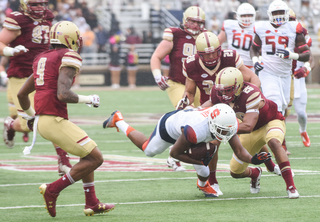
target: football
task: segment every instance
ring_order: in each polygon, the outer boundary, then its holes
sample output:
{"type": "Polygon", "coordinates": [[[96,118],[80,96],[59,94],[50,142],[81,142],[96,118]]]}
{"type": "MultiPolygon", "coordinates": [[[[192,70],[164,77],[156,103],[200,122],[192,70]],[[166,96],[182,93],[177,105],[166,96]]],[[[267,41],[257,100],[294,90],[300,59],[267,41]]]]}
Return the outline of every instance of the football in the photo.
{"type": "Polygon", "coordinates": [[[203,160],[207,152],[209,152],[210,155],[214,155],[217,149],[217,147],[215,144],[202,142],[193,147],[188,149],[186,152],[186,153],[190,158],[198,160],[203,160]]]}

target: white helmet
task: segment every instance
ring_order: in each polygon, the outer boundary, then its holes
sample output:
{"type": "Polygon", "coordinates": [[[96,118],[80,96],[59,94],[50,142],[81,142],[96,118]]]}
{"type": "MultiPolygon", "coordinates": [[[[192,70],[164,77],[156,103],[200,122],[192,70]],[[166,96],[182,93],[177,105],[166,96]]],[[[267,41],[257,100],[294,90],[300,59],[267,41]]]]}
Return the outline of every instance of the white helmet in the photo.
{"type": "Polygon", "coordinates": [[[287,4],[284,1],[276,0],[270,4],[267,12],[268,14],[270,23],[276,25],[276,26],[280,26],[289,21],[289,8],[287,4]],[[274,12],[278,12],[276,11],[281,11],[281,14],[275,14],[274,16],[274,12]]]}
{"type": "Polygon", "coordinates": [[[254,8],[251,4],[247,3],[242,3],[238,8],[236,13],[236,17],[240,25],[244,27],[250,27],[255,21],[256,12],[254,8]],[[253,15],[251,16],[243,16],[245,15],[253,15]]]}
{"type": "Polygon", "coordinates": [[[238,123],[234,110],[228,105],[221,103],[219,103],[210,108],[209,113],[208,119],[210,132],[214,135],[216,139],[220,141],[225,143],[229,141],[237,132],[238,127],[238,123]]]}

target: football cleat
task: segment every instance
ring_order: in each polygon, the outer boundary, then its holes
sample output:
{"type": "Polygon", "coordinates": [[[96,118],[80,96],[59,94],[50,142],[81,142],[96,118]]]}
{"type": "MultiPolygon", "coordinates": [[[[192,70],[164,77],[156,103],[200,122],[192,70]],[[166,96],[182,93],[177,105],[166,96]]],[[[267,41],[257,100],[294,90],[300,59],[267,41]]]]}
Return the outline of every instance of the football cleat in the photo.
{"type": "Polygon", "coordinates": [[[168,164],[166,165],[170,168],[174,168],[172,169],[177,172],[183,172],[187,170],[181,165],[180,161],[178,161],[173,158],[169,156],[166,163],[168,164]]]}
{"type": "Polygon", "coordinates": [[[284,138],[282,145],[283,148],[286,152],[287,156],[291,155],[291,153],[287,150],[286,141],[284,138]]]}
{"type": "Polygon", "coordinates": [[[67,153],[67,152],[63,151],[65,152],[62,152],[62,153],[58,155],[58,172],[59,176],[62,176],[66,174],[67,173],[69,173],[72,167],[72,166],[69,161],[69,157],[67,153]]]}
{"type": "Polygon", "coordinates": [[[218,194],[218,196],[222,196],[223,194],[219,187],[219,184],[215,183],[212,185],[211,186],[218,194]]]}
{"type": "Polygon", "coordinates": [[[9,127],[14,120],[9,116],[5,118],[4,121],[3,138],[4,142],[8,148],[13,148],[14,146],[14,141],[15,131],[9,127]]]}
{"type": "Polygon", "coordinates": [[[103,128],[109,128],[116,127],[117,129],[118,133],[119,131],[119,130],[117,126],[116,126],[116,122],[123,120],[123,117],[120,111],[116,110],[117,111],[114,111],[108,119],[103,122],[103,128]]]}
{"type": "Polygon", "coordinates": [[[25,133],[23,133],[23,137],[22,137],[24,142],[28,142],[29,141],[29,137],[27,132],[25,133]]]}
{"type": "Polygon", "coordinates": [[[206,183],[204,187],[202,187],[198,184],[198,180],[197,182],[197,186],[199,189],[200,190],[205,194],[205,197],[217,197],[219,196],[216,190],[211,186],[210,185],[208,181],[206,181],[206,183]]]}
{"type": "Polygon", "coordinates": [[[302,133],[301,134],[302,140],[305,147],[310,147],[311,144],[310,139],[306,131],[302,133]]]}
{"type": "MultiPolygon", "coordinates": [[[[281,169],[280,171],[279,165],[275,165],[274,169],[275,170],[270,173],[273,173],[279,176],[282,176],[281,169]]],[[[292,177],[294,177],[295,174],[294,173],[291,168],[292,177]]]]}
{"type": "Polygon", "coordinates": [[[86,204],[84,211],[85,215],[88,216],[93,216],[95,214],[100,214],[105,213],[111,211],[115,208],[115,205],[113,204],[107,204],[99,202],[94,206],[87,206],[86,204]]]}
{"type": "Polygon", "coordinates": [[[50,184],[43,184],[38,188],[42,191],[39,192],[42,194],[45,201],[45,203],[43,203],[47,206],[44,208],[46,208],[50,216],[55,217],[56,215],[56,204],[57,198],[59,194],[55,194],[50,192],[48,188],[49,188],[50,184]]]}
{"type": "Polygon", "coordinates": [[[295,199],[299,198],[299,194],[297,190],[294,186],[290,186],[288,190],[287,191],[289,199],[295,199]]]}
{"type": "Polygon", "coordinates": [[[261,167],[257,167],[255,168],[259,170],[259,174],[257,178],[255,180],[251,179],[250,184],[250,190],[252,194],[255,194],[260,192],[260,180],[262,172],[262,171],[261,167]]]}

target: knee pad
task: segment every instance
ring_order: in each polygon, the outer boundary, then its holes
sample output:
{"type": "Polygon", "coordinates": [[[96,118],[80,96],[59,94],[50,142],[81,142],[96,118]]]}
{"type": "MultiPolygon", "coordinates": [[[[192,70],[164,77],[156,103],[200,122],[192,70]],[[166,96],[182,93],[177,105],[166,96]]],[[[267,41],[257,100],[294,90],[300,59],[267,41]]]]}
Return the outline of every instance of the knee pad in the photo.
{"type": "Polygon", "coordinates": [[[202,177],[208,177],[210,173],[209,167],[208,166],[200,165],[193,164],[194,167],[198,175],[202,177]]]}

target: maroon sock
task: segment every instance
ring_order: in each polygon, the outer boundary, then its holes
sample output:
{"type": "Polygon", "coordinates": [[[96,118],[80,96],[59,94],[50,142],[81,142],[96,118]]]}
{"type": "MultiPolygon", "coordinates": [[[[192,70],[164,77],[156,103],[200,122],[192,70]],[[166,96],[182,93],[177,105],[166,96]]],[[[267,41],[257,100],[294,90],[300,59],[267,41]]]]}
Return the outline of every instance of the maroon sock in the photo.
{"type": "Polygon", "coordinates": [[[217,185],[218,183],[218,182],[216,178],[216,170],[212,171],[210,171],[209,179],[208,180],[210,185],[212,185],[216,183],[217,185]]]}
{"type": "Polygon", "coordinates": [[[260,171],[256,168],[248,167],[249,169],[249,175],[246,177],[249,177],[254,180],[257,179],[258,175],[259,176],[260,171]]]}
{"type": "Polygon", "coordinates": [[[274,170],[275,165],[273,161],[272,160],[271,158],[270,160],[269,160],[265,162],[264,163],[266,167],[269,172],[273,172],[274,170]]]}
{"type": "Polygon", "coordinates": [[[63,156],[67,154],[68,153],[59,147],[56,147],[56,152],[58,156],[63,156]]]}
{"type": "Polygon", "coordinates": [[[281,171],[282,176],[285,181],[287,188],[288,190],[290,186],[294,186],[292,187],[296,188],[294,184],[294,182],[292,177],[292,173],[290,163],[289,161],[286,161],[281,163],[280,162],[279,167],[281,171]]]}
{"type": "Polygon", "coordinates": [[[58,194],[64,189],[75,182],[73,179],[70,175],[70,173],[67,173],[59,179],[54,182],[50,184],[50,192],[58,194]]]}
{"type": "Polygon", "coordinates": [[[96,196],[95,191],[94,182],[90,183],[83,183],[84,193],[85,191],[85,196],[86,206],[95,206],[99,201],[96,196]]]}

